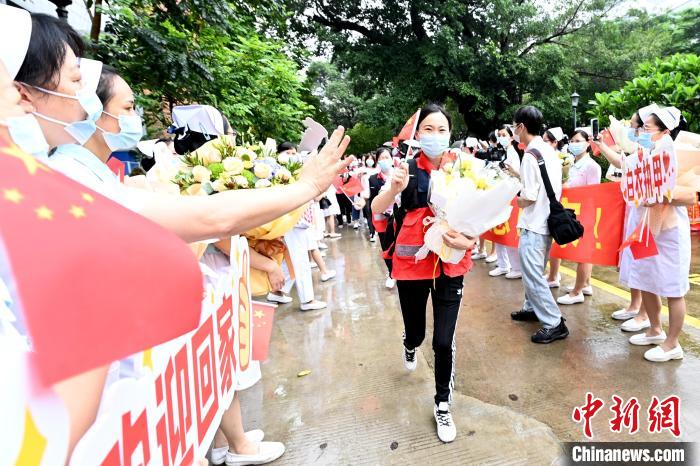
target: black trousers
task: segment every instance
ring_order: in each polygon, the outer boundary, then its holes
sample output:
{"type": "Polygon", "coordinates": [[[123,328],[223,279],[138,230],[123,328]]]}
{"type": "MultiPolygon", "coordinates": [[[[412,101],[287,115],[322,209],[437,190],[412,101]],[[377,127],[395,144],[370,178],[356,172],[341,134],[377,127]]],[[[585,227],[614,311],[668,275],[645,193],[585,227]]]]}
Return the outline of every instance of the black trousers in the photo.
{"type": "Polygon", "coordinates": [[[348,197],[345,194],[341,193],[337,195],[337,199],[341,213],[337,216],[338,224],[342,226],[346,223],[350,224],[352,215],[352,203],[348,197]]]}
{"type": "Polygon", "coordinates": [[[454,361],[456,348],[454,338],[456,324],[462,297],[463,281],[464,276],[454,277],[441,276],[434,280],[397,280],[397,285],[405,329],[404,342],[405,347],[410,350],[418,347],[424,341],[426,326],[426,311],[428,295],[432,298],[434,325],[432,344],[435,357],[435,384],[436,390],[435,403],[450,402],[452,398],[452,391],[454,384],[454,361]]]}
{"type": "Polygon", "coordinates": [[[371,210],[370,202],[368,199],[363,209],[363,215],[367,222],[370,236],[374,235],[375,231],[375,228],[372,221],[373,215],[372,211],[371,210]]]}
{"type": "MultiPolygon", "coordinates": [[[[379,233],[378,231],[377,236],[378,234],[380,244],[382,251],[384,251],[388,250],[391,245],[388,238],[386,237],[386,233],[379,233]]],[[[390,274],[392,271],[392,260],[390,259],[384,259],[384,261],[386,265],[389,272],[390,274]]]]}

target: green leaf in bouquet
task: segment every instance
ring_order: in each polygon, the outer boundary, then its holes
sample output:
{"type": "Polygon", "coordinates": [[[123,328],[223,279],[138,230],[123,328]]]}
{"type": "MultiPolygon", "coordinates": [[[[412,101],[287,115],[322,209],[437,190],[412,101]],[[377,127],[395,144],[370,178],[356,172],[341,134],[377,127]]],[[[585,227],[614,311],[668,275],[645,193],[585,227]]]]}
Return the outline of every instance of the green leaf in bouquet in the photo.
{"type": "Polygon", "coordinates": [[[199,165],[204,165],[204,163],[201,158],[200,158],[196,155],[194,153],[188,152],[180,158],[183,163],[188,166],[193,167],[199,165]]]}
{"type": "Polygon", "coordinates": [[[218,162],[211,164],[207,167],[210,171],[213,179],[218,179],[221,174],[224,170],[223,164],[219,162],[218,162]]]}
{"type": "Polygon", "coordinates": [[[247,179],[250,187],[254,186],[257,181],[257,179],[253,173],[253,172],[247,169],[245,169],[241,174],[247,179]]]}

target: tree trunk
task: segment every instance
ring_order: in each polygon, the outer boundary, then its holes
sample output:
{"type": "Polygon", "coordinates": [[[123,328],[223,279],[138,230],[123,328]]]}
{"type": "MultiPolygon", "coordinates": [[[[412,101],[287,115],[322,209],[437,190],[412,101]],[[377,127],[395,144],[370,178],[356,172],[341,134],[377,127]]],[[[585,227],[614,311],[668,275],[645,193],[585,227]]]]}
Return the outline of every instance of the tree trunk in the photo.
{"type": "Polygon", "coordinates": [[[102,20],[101,9],[103,2],[103,0],[95,0],[95,12],[92,19],[92,24],[90,36],[93,43],[98,43],[101,30],[101,24],[102,20]]]}

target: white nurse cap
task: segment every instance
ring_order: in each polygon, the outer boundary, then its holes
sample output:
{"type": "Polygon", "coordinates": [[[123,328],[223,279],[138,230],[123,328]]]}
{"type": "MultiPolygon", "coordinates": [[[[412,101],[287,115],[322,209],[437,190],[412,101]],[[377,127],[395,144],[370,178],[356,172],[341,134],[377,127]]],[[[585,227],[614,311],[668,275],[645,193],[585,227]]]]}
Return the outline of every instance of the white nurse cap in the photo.
{"type": "Polygon", "coordinates": [[[15,78],[25,58],[28,48],[30,40],[32,28],[32,23],[30,14],[25,10],[16,7],[12,7],[4,4],[0,4],[0,61],[2,61],[11,79],[15,78]]]}

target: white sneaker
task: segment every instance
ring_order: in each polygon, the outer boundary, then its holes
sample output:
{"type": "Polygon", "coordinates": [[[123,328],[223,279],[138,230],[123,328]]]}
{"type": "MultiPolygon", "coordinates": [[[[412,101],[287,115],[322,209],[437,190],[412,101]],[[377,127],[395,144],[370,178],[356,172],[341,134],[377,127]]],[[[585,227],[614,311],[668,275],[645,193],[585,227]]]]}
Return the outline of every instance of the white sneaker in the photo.
{"type": "Polygon", "coordinates": [[[493,263],[497,261],[497,255],[495,254],[493,254],[485,258],[485,263],[493,263]]]}
{"type": "Polygon", "coordinates": [[[353,225],[353,229],[357,230],[358,228],[359,230],[359,224],[358,222],[354,222],[353,225]]]}
{"type": "Polygon", "coordinates": [[[621,309],[612,313],[611,317],[616,320],[628,320],[633,318],[637,316],[638,312],[639,311],[630,311],[627,309],[621,309]]]}
{"type": "Polygon", "coordinates": [[[506,279],[521,279],[522,277],[522,272],[510,271],[505,276],[506,279]]]}
{"type": "Polygon", "coordinates": [[[403,350],[403,359],[405,368],[409,371],[415,371],[417,366],[416,349],[408,350],[404,345],[403,350]]]}
{"type": "Polygon", "coordinates": [[[376,233],[372,235],[371,235],[369,239],[371,243],[376,241],[376,233]]]}
{"type": "MultiPolygon", "coordinates": [[[[223,465],[226,459],[226,455],[229,449],[228,445],[220,448],[212,448],[210,455],[210,462],[216,465],[223,465]]],[[[261,442],[264,438],[264,433],[261,429],[257,429],[245,433],[245,435],[250,442],[257,443],[261,442]]]]}
{"type": "Polygon", "coordinates": [[[678,345],[671,350],[667,352],[662,349],[661,346],[658,346],[649,350],[645,352],[644,357],[646,360],[654,362],[666,362],[672,360],[678,360],[683,358],[684,354],[682,349],[680,345],[678,345]]]}
{"type": "Polygon", "coordinates": [[[323,309],[327,307],[327,303],[322,301],[314,300],[311,301],[307,303],[302,303],[299,308],[303,311],[318,310],[323,309]]]}
{"type": "Polygon", "coordinates": [[[277,442],[260,442],[258,454],[251,455],[240,455],[229,452],[226,455],[226,466],[260,465],[269,463],[277,459],[283,455],[285,451],[285,447],[283,443],[277,442]]]}
{"type": "MultiPolygon", "coordinates": [[[[582,290],[582,294],[586,296],[592,296],[593,294],[593,290],[592,286],[587,286],[589,287],[584,287],[582,290]]],[[[570,292],[574,290],[574,286],[566,286],[565,289],[566,292],[570,292]]]]}
{"type": "Polygon", "coordinates": [[[478,260],[485,259],[487,256],[487,254],[483,252],[477,252],[471,255],[473,260],[478,260]]]}
{"type": "Polygon", "coordinates": [[[326,243],[322,242],[319,241],[318,244],[319,249],[322,250],[328,249],[328,245],[326,243]]]}
{"type": "Polygon", "coordinates": [[[437,426],[437,435],[442,442],[448,443],[455,440],[457,433],[455,425],[449,410],[449,406],[447,402],[441,402],[434,407],[434,415],[437,426]]]}
{"type": "Polygon", "coordinates": [[[572,296],[568,294],[561,296],[557,299],[557,303],[564,305],[569,305],[583,303],[585,300],[583,293],[579,293],[578,295],[572,296]]]}
{"type": "Polygon", "coordinates": [[[558,280],[548,281],[548,285],[550,289],[559,288],[560,286],[560,278],[556,279],[558,280]]]}
{"type": "Polygon", "coordinates": [[[341,237],[342,235],[338,233],[331,233],[333,234],[329,234],[329,238],[332,239],[337,239],[341,237]]]}
{"type": "Polygon", "coordinates": [[[395,280],[393,279],[389,276],[386,280],[385,283],[385,287],[389,289],[392,289],[395,285],[395,280]]]}
{"type": "Polygon", "coordinates": [[[283,295],[279,295],[272,293],[268,293],[267,298],[268,301],[275,302],[281,304],[287,304],[292,302],[294,300],[289,296],[283,295]]]}
{"type": "Polygon", "coordinates": [[[641,346],[660,344],[664,342],[666,338],[666,334],[663,330],[660,335],[652,336],[648,336],[644,333],[636,334],[629,338],[629,342],[634,345],[641,346]]]}
{"type": "Polygon", "coordinates": [[[335,277],[336,275],[336,271],[334,270],[330,270],[326,273],[321,275],[321,277],[320,277],[322,282],[325,282],[335,277]]]}
{"type": "Polygon", "coordinates": [[[505,275],[509,273],[509,269],[504,269],[500,267],[495,268],[489,272],[489,276],[494,277],[505,275]]]}
{"type": "Polygon", "coordinates": [[[637,321],[636,319],[631,319],[622,323],[621,330],[628,332],[638,332],[645,329],[650,328],[650,323],[649,319],[645,319],[641,321],[637,321]]]}
{"type": "Polygon", "coordinates": [[[318,266],[315,262],[311,262],[310,264],[310,268],[313,269],[317,269],[318,267],[318,266]]]}

